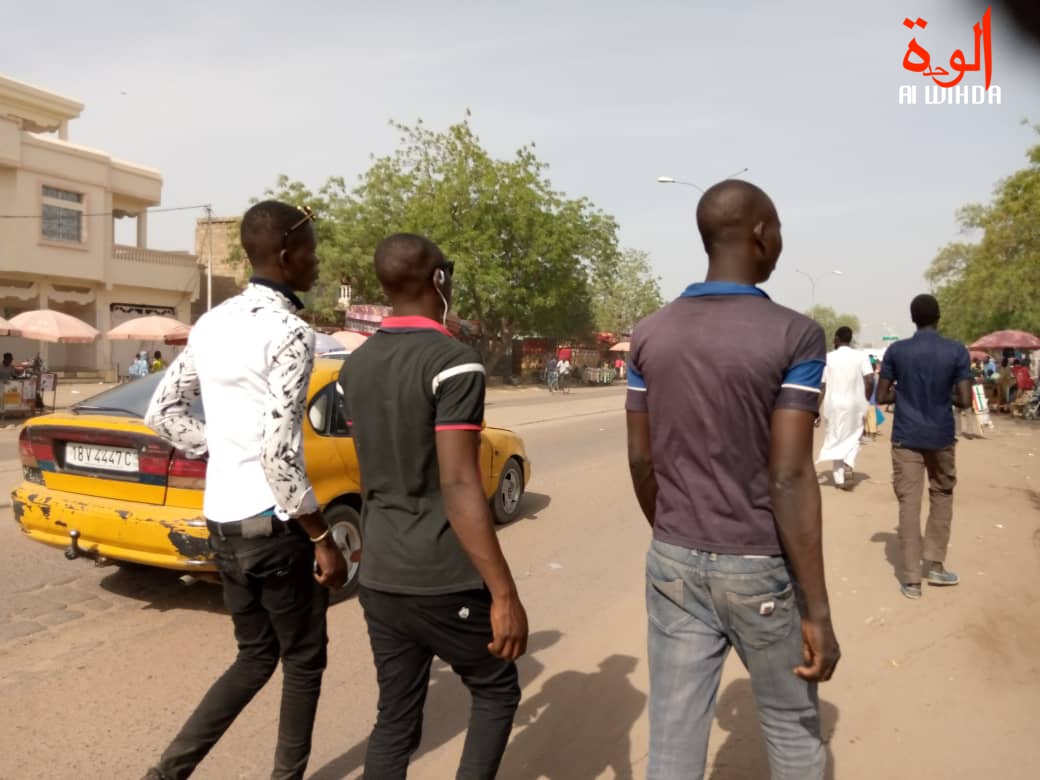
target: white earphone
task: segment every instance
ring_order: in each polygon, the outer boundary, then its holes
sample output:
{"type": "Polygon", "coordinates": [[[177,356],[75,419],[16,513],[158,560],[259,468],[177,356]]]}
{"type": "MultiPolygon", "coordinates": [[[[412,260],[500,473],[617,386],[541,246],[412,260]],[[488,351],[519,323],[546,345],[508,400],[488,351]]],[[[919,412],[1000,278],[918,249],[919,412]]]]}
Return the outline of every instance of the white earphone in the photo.
{"type": "Polygon", "coordinates": [[[442,288],[447,278],[444,269],[438,269],[435,273],[433,277],[436,292],[443,302],[444,308],[442,321],[446,328],[447,325],[448,307],[447,300],[442,290],[442,288]]]}

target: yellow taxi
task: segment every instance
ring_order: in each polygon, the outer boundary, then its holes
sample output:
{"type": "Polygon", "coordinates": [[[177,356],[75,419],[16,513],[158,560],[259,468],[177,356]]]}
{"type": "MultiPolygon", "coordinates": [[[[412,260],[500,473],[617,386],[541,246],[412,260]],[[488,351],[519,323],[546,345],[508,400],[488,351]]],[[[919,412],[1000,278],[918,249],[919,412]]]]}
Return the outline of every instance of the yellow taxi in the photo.
{"type": "MultiPolygon", "coordinates": [[[[100,563],[122,561],[196,573],[216,572],[207,544],[208,534],[202,513],[206,460],[189,460],[144,425],[143,416],[162,374],[158,373],[106,391],[65,411],[33,418],[21,429],[18,446],[25,480],[12,493],[15,520],[31,540],[64,549],[67,559],[86,557],[100,563]]],[[[361,489],[356,452],[337,399],[336,383],[342,364],[341,359],[318,358],[312,375],[304,431],[304,454],[310,480],[331,527],[332,534],[348,562],[347,592],[355,590],[363,540],[360,527],[361,489]]],[[[522,440],[511,431],[485,427],[481,435],[481,467],[486,493],[498,523],[515,520],[531,471],[522,440]]],[[[205,413],[199,400],[192,410],[202,420],[205,413]]]]}

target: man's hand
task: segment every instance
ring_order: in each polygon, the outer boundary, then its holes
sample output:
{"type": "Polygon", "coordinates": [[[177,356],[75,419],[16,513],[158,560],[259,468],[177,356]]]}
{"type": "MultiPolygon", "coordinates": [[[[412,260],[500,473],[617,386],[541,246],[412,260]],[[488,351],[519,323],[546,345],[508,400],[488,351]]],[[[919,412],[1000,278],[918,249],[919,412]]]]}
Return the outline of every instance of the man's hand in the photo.
{"type": "MultiPolygon", "coordinates": [[[[319,542],[315,543],[315,557],[317,568],[314,576],[317,582],[324,587],[331,589],[337,589],[342,588],[346,581],[347,573],[347,563],[340,550],[329,533],[319,542]]],[[[309,537],[313,539],[320,537],[328,531],[329,527],[322,513],[320,511],[298,516],[294,519],[309,537]]]]}
{"type": "Polygon", "coordinates": [[[319,584],[331,590],[337,590],[343,587],[346,582],[347,574],[347,563],[341,551],[330,536],[315,545],[315,557],[317,568],[314,577],[319,584]]]}
{"type": "Polygon", "coordinates": [[[804,617],[801,624],[803,640],[803,649],[804,665],[793,669],[794,674],[808,682],[825,682],[831,679],[841,655],[840,649],[830,619],[816,620],[804,617]]]}
{"type": "Polygon", "coordinates": [[[529,631],[526,612],[517,594],[501,598],[493,598],[490,617],[493,636],[493,640],[488,646],[489,652],[500,659],[514,661],[526,652],[529,631]]]}

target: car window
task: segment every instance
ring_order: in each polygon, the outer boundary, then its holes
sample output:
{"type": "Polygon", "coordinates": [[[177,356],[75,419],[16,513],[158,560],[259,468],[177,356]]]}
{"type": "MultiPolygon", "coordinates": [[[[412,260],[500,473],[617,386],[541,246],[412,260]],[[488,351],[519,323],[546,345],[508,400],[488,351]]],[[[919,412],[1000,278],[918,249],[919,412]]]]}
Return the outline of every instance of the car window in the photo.
{"type": "Polygon", "coordinates": [[[338,383],[334,381],[327,385],[314,396],[308,410],[308,418],[313,428],[319,435],[328,436],[349,436],[350,432],[345,419],[338,392],[338,383]]]}
{"type": "MultiPolygon", "coordinates": [[[[130,382],[119,385],[78,403],[71,408],[73,412],[81,414],[100,413],[121,416],[143,418],[154,393],[165,372],[161,371],[130,382]]],[[[190,416],[203,421],[205,416],[201,398],[197,398],[190,406],[190,416]]]]}

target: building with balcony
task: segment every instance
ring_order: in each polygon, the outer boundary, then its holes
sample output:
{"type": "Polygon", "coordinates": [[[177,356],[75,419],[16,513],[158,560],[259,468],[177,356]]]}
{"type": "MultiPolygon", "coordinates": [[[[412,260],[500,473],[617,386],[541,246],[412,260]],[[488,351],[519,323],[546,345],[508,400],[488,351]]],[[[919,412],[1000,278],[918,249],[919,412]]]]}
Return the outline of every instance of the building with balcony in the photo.
{"type": "MultiPolygon", "coordinates": [[[[69,142],[69,123],[85,109],[81,103],[0,75],[0,315],[9,318],[25,310],[52,308],[77,317],[104,332],[130,318],[148,314],[161,314],[189,322],[192,302],[198,297],[200,277],[195,256],[187,252],[169,252],[147,249],[148,209],[160,205],[162,184],[161,172],[69,142]],[[115,244],[115,223],[119,218],[136,220],[136,246],[115,244]]],[[[113,375],[118,366],[124,373],[140,343],[111,341],[102,337],[92,344],[43,344],[10,337],[0,337],[0,350],[15,353],[16,360],[32,358],[39,351],[49,367],[60,372],[113,375]]]]}

